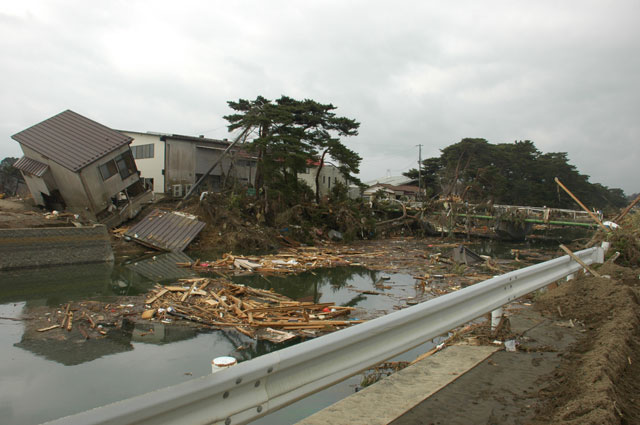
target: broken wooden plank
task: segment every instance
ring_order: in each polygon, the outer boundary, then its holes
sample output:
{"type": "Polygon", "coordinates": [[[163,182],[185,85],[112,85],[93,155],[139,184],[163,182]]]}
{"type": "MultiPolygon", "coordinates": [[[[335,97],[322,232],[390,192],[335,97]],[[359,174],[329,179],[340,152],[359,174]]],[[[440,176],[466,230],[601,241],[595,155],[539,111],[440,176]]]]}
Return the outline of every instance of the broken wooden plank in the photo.
{"type": "Polygon", "coordinates": [[[193,282],[189,290],[184,293],[181,299],[181,302],[185,302],[188,297],[190,296],[196,285],[196,282],[193,282]]]}
{"type": "Polygon", "coordinates": [[[561,245],[558,246],[566,253],[575,261],[581,265],[581,266],[587,270],[593,275],[597,277],[602,277],[599,273],[592,269],[578,257],[570,250],[565,246],[561,244],[561,245]]]}
{"type": "Polygon", "coordinates": [[[43,332],[51,330],[58,328],[62,327],[61,326],[60,324],[56,324],[48,327],[37,329],[37,332],[43,332]]]}
{"type": "Polygon", "coordinates": [[[156,301],[168,292],[169,292],[169,289],[165,288],[162,288],[157,294],[151,298],[146,300],[145,303],[147,304],[151,304],[156,301]]]}
{"type": "Polygon", "coordinates": [[[607,233],[609,232],[609,229],[605,227],[601,221],[596,217],[594,213],[587,208],[572,192],[562,184],[560,180],[557,177],[553,180],[568,194],[569,194],[572,199],[578,203],[580,207],[582,207],[584,211],[586,211],[589,215],[599,226],[602,229],[607,233]]]}

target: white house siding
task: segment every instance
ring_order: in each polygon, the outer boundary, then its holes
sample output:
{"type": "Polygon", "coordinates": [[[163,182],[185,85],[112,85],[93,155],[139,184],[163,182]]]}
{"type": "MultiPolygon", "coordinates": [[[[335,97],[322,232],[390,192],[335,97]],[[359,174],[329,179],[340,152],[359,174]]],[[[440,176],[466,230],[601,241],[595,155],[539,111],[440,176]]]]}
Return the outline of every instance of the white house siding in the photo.
{"type": "Polygon", "coordinates": [[[153,179],[153,193],[165,193],[165,180],[163,172],[165,165],[165,143],[160,140],[160,135],[156,134],[142,133],[127,131],[120,131],[125,134],[134,139],[130,146],[140,146],[152,144],[154,151],[154,156],[151,158],[134,158],[138,169],[140,173],[141,178],[153,179]]]}
{"type": "MultiPolygon", "coordinates": [[[[328,195],[337,182],[344,184],[346,180],[337,167],[329,163],[325,163],[321,170],[319,178],[320,195],[323,196],[328,195]]],[[[298,179],[303,181],[309,185],[315,194],[316,189],[315,180],[318,167],[312,166],[307,168],[307,172],[298,174],[298,179]]]]}

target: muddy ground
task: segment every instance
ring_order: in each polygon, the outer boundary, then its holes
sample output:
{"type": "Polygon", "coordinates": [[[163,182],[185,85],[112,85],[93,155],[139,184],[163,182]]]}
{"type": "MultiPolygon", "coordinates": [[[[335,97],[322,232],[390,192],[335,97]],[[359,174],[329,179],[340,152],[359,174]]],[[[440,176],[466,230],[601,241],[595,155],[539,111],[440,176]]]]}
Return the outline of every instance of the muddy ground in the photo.
{"type": "Polygon", "coordinates": [[[548,376],[544,378],[547,383],[536,406],[536,424],[554,423],[569,424],[640,424],[640,278],[638,270],[605,264],[598,272],[611,276],[607,278],[586,277],[563,285],[536,300],[535,308],[545,314],[557,317],[561,312],[563,318],[576,322],[585,329],[582,335],[563,357],[561,365],[548,376]]]}
{"type": "MultiPolygon", "coordinates": [[[[612,265],[600,266],[599,271],[611,278],[581,277],[530,299],[534,310],[550,320],[559,323],[568,323],[574,330],[575,341],[569,345],[552,350],[557,361],[551,369],[541,372],[535,378],[535,384],[524,390],[509,387],[512,376],[495,374],[494,379],[498,380],[492,391],[492,400],[513,412],[508,419],[495,416],[476,423],[587,424],[640,424],[640,270],[612,265]],[[518,392],[525,391],[526,396],[518,392]]],[[[416,275],[443,274],[443,263],[433,259],[432,255],[449,250],[456,242],[434,239],[397,238],[385,240],[359,242],[350,246],[336,245],[336,249],[343,251],[353,250],[352,261],[370,267],[391,272],[406,272],[416,275]]],[[[36,227],[54,223],[61,224],[69,218],[45,218],[38,210],[18,211],[15,205],[4,202],[0,207],[0,227],[36,227]]],[[[472,272],[475,280],[526,265],[526,261],[521,264],[488,263],[473,271],[449,268],[447,274],[452,278],[472,272]]],[[[472,395],[470,399],[454,399],[444,411],[455,412],[462,403],[483,403],[483,395],[472,395]]],[[[417,419],[413,423],[454,423],[445,416],[440,416],[437,421],[423,422],[417,419]]],[[[532,259],[540,261],[545,258],[532,259]]]]}

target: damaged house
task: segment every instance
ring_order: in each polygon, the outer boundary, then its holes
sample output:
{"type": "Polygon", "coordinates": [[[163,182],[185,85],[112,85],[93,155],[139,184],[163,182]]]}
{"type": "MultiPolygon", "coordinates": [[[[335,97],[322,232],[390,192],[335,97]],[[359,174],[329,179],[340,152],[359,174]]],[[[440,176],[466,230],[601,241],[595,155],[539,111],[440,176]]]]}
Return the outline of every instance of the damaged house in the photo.
{"type": "MultiPolygon", "coordinates": [[[[168,194],[174,197],[182,197],[200,177],[208,171],[211,165],[218,161],[231,142],[226,139],[222,140],[184,135],[147,132],[121,131],[134,139],[131,146],[135,160],[145,186],[149,188],[158,194],[168,194]]],[[[227,184],[234,181],[242,185],[251,187],[255,182],[257,159],[244,150],[241,146],[236,146],[225,156],[217,167],[211,171],[201,186],[200,190],[219,191],[227,184]]]]}
{"type": "Polygon", "coordinates": [[[98,221],[112,228],[137,215],[143,203],[151,200],[152,194],[144,189],[129,145],[132,138],[69,110],[67,110],[12,136],[20,145],[24,154],[14,165],[22,173],[36,204],[51,209],[73,212],[89,220],[98,221]]]}

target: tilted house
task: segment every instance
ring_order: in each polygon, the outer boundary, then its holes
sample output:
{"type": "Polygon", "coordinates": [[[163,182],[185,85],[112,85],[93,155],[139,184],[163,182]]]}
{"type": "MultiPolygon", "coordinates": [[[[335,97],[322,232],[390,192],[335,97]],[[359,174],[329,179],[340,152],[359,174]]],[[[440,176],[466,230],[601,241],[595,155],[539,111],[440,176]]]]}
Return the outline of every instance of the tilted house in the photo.
{"type": "Polygon", "coordinates": [[[61,113],[16,134],[11,137],[19,142],[24,154],[14,165],[23,175],[36,204],[52,209],[65,210],[78,214],[88,219],[101,222],[113,227],[134,216],[141,210],[141,203],[151,199],[151,193],[144,190],[129,146],[132,138],[69,110],[61,113]]]}

